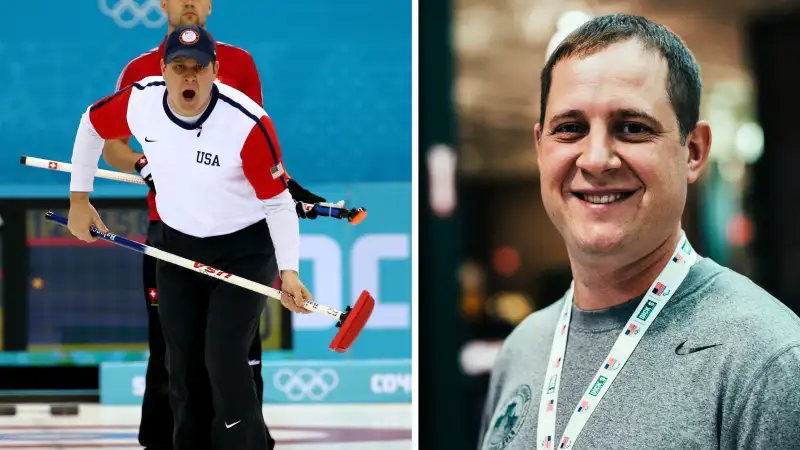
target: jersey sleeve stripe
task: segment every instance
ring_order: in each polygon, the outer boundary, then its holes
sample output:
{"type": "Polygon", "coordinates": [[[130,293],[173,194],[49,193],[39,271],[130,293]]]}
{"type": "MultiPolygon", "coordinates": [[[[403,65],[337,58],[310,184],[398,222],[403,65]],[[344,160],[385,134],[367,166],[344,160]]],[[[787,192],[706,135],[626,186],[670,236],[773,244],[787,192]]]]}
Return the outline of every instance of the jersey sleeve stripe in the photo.
{"type": "Polygon", "coordinates": [[[250,53],[245,49],[241,47],[228,43],[220,41],[217,41],[217,45],[226,47],[243,52],[244,53],[250,57],[250,53]]]}
{"type": "Polygon", "coordinates": [[[119,90],[125,86],[121,85],[123,80],[134,63],[141,59],[150,55],[154,53],[159,48],[154,48],[134,58],[127,63],[121,72],[117,80],[115,90],[119,90]]]}
{"type": "MultiPolygon", "coordinates": [[[[277,166],[281,162],[272,139],[269,133],[264,126],[259,117],[253,114],[240,104],[229,97],[225,96],[224,94],[220,94],[220,99],[231,105],[250,118],[257,124],[269,145],[273,161],[273,165],[277,166]]],[[[288,187],[285,178],[281,177],[281,181],[284,187],[288,187]]]]}
{"type": "Polygon", "coordinates": [[[110,102],[115,98],[120,95],[121,95],[133,87],[142,90],[148,87],[155,86],[164,86],[166,82],[160,81],[156,82],[151,82],[146,85],[142,85],[138,83],[133,83],[133,84],[122,89],[97,102],[91,106],[90,111],[93,111],[100,108],[104,106],[110,102]]]}

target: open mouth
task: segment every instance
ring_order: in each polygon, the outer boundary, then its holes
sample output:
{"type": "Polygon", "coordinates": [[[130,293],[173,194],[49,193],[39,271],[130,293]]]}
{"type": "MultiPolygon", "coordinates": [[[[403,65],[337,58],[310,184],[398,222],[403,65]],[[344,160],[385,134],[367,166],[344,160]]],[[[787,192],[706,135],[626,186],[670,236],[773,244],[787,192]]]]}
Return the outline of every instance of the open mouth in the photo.
{"type": "Polygon", "coordinates": [[[194,90],[188,89],[181,92],[184,99],[188,100],[192,100],[195,96],[196,94],[194,90]]]}
{"type": "Polygon", "coordinates": [[[631,190],[633,191],[628,191],[608,193],[600,193],[596,194],[592,193],[586,193],[572,192],[573,195],[581,200],[591,204],[597,204],[599,205],[616,203],[624,201],[639,190],[631,190]]]}

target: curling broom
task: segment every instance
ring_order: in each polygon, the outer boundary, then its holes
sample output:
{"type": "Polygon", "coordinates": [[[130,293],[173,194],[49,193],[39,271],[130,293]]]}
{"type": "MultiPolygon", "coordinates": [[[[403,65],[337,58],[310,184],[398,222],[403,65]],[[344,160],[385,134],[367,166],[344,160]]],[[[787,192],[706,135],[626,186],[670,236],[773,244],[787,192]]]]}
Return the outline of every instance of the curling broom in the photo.
{"type": "MultiPolygon", "coordinates": [[[[312,203],[296,202],[301,205],[309,218],[320,216],[341,219],[346,219],[350,224],[355,226],[364,220],[367,215],[367,211],[362,207],[358,207],[349,209],[343,206],[343,202],[337,203],[312,203]]],[[[68,163],[27,156],[24,155],[20,157],[20,163],[27,166],[69,173],[72,173],[72,165],[68,163]]],[[[95,174],[95,178],[100,178],[119,181],[128,183],[144,185],[146,184],[140,176],[126,173],[102,169],[98,169],[95,174]]]]}
{"type": "MultiPolygon", "coordinates": [[[[143,254],[202,274],[261,294],[280,301],[282,292],[273,288],[220,270],[117,235],[109,232],[101,232],[94,226],[89,230],[93,236],[143,254]]],[[[369,292],[364,290],[356,301],[353,307],[348,306],[343,312],[308,300],[304,301],[304,306],[308,311],[325,315],[337,321],[336,325],[339,329],[328,348],[336,352],[343,353],[349,349],[366,324],[374,308],[375,301],[369,292]]],[[[46,219],[64,226],[68,225],[68,219],[49,211],[45,215],[46,219]]]]}

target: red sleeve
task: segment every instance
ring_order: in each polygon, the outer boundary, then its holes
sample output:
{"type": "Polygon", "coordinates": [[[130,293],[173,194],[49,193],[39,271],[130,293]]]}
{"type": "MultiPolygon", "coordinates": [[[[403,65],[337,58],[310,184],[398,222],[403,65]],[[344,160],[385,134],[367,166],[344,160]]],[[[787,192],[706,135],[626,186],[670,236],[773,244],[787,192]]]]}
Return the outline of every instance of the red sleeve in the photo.
{"type": "Polygon", "coordinates": [[[115,90],[118,91],[125,87],[130,85],[144,77],[137,76],[135,68],[133,63],[137,60],[135,59],[129,62],[123,69],[119,77],[118,78],[115,90]]]}
{"type": "Polygon", "coordinates": [[[129,86],[95,103],[90,107],[89,114],[89,118],[98,135],[105,140],[126,138],[132,136],[127,121],[127,113],[129,100],[132,92],[133,87],[129,86]]]}
{"type": "Polygon", "coordinates": [[[260,76],[254,60],[250,54],[245,52],[246,63],[243,65],[246,69],[246,78],[243,84],[244,89],[241,91],[251,99],[263,108],[263,96],[260,76]]]}
{"type": "Polygon", "coordinates": [[[258,198],[262,200],[272,198],[284,191],[287,187],[287,181],[281,155],[280,147],[273,123],[269,117],[265,115],[255,125],[248,136],[244,144],[240,155],[242,159],[243,170],[245,175],[255,190],[258,198]]]}

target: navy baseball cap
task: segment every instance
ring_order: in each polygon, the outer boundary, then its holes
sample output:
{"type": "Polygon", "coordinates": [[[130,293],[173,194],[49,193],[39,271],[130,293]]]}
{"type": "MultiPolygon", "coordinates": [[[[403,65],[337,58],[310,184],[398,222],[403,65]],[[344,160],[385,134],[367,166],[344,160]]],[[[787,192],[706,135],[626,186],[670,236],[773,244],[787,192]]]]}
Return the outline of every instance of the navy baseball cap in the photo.
{"type": "Polygon", "coordinates": [[[178,28],[169,35],[165,43],[164,56],[165,63],[169,63],[176,58],[181,57],[188,57],[194,59],[202,66],[206,66],[211,62],[216,60],[216,43],[212,35],[206,30],[195,25],[186,25],[178,28]]]}

